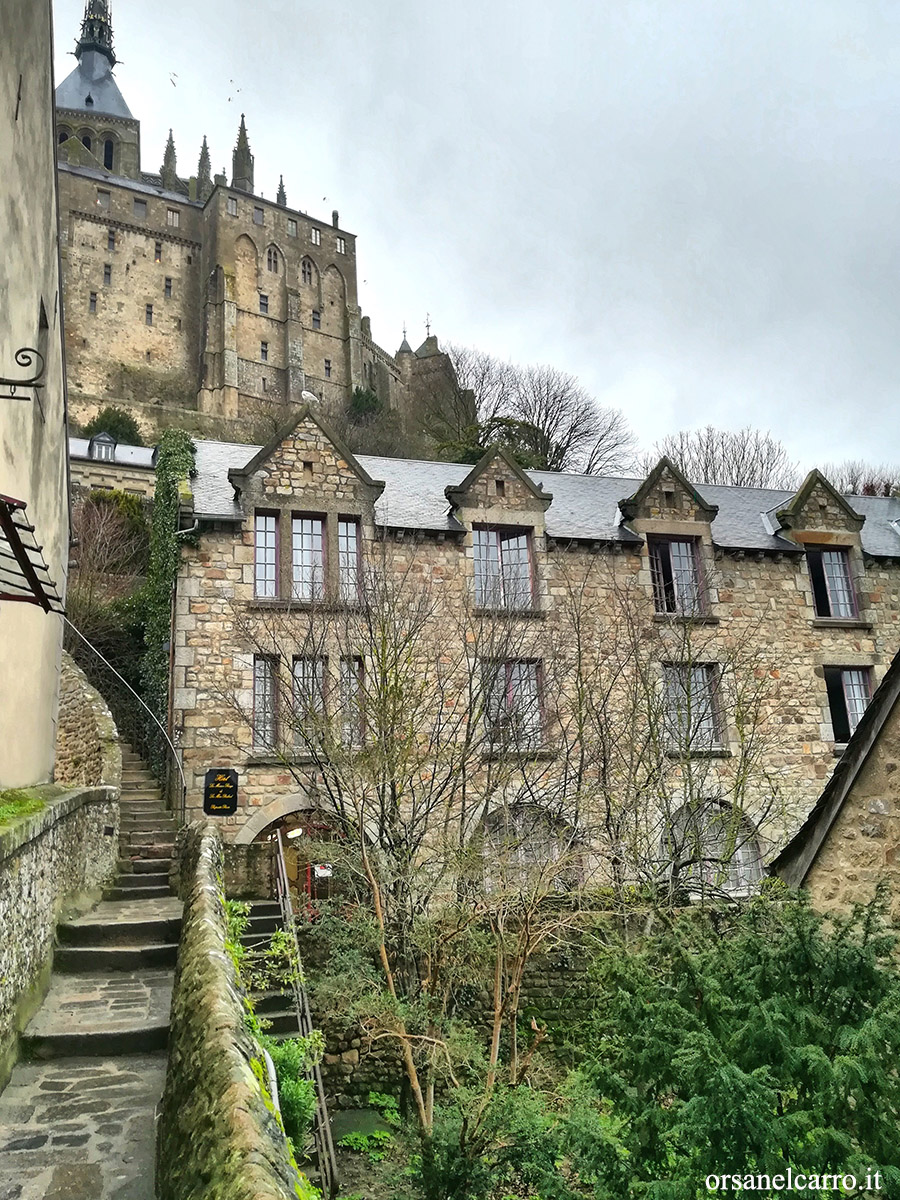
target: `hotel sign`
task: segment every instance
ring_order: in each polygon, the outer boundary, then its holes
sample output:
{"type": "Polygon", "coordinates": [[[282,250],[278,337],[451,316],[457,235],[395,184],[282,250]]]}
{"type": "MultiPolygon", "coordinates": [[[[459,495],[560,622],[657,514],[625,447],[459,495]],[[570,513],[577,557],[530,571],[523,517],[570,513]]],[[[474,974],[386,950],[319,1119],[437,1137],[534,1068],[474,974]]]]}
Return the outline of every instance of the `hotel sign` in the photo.
{"type": "Polygon", "coordinates": [[[215,768],[207,771],[205,776],[204,799],[203,809],[206,815],[226,816],[234,814],[237,808],[238,790],[238,772],[231,768],[215,768]]]}

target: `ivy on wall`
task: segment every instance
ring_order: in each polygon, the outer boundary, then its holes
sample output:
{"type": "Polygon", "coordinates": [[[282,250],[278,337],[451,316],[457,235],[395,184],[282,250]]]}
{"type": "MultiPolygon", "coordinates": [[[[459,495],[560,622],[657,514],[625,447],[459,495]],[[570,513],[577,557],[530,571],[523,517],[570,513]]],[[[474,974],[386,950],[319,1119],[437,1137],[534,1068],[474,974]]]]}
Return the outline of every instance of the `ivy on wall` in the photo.
{"type": "Polygon", "coordinates": [[[180,545],[177,535],[179,507],[187,481],[195,467],[195,447],[188,432],[172,428],[164,433],[158,447],[155,492],[151,524],[148,572],[144,594],[145,614],[145,653],[140,667],[145,701],[165,725],[168,703],[169,641],[171,634],[171,599],[179,565],[180,545]]]}

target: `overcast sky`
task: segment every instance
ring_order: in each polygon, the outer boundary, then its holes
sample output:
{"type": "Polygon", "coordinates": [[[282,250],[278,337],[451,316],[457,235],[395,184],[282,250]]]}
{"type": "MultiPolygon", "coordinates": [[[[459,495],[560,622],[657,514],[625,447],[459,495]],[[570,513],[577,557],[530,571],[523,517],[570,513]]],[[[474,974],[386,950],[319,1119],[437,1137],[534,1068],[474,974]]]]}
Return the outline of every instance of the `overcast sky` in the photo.
{"type": "MultiPolygon", "coordinates": [[[[256,190],[272,198],[282,172],[290,205],[326,219],[338,207],[342,226],[357,234],[360,298],[377,342],[394,352],[406,320],[414,347],[424,338],[427,312],[440,339],[472,344],[521,362],[548,362],[572,372],[603,402],[623,408],[644,444],[684,426],[753,424],[772,430],[805,465],[852,456],[900,460],[900,422],[896,421],[900,236],[900,5],[872,0],[539,0],[419,0],[329,0],[114,0],[118,83],[141,127],[144,170],[158,170],[171,125],[182,176],[195,173],[201,137],[208,135],[214,171],[228,168],[242,110],[256,161],[256,190]]],[[[55,0],[57,82],[69,73],[84,0],[55,0]]]]}

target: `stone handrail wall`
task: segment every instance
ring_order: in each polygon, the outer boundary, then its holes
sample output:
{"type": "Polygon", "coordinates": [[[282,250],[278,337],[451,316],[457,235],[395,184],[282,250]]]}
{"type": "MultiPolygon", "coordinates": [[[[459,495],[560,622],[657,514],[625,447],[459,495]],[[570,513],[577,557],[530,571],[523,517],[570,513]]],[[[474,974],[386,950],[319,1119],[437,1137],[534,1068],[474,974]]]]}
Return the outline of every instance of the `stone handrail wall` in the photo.
{"type": "Polygon", "coordinates": [[[119,808],[117,787],[99,787],[71,790],[52,785],[27,790],[28,797],[45,802],[43,809],[0,826],[0,1090],[5,1084],[17,1056],[18,1035],[39,1006],[48,986],[52,962],[52,948],[56,924],[63,912],[84,909],[97,898],[100,886],[115,874],[118,851],[119,808]]]}
{"type": "Polygon", "coordinates": [[[118,787],[121,782],[122,757],[115,723],[108,707],[69,654],[63,652],[61,665],[59,711],[57,727],[55,782],[72,785],[79,784],[90,786],[104,784],[118,787]]]}
{"type": "Polygon", "coordinates": [[[157,1136],[157,1200],[293,1200],[315,1196],[307,1180],[292,1165],[287,1141],[264,1085],[265,1071],[259,1047],[245,1026],[243,999],[232,960],[225,948],[227,928],[223,894],[224,864],[222,842],[214,826],[197,822],[180,830],[177,850],[181,865],[177,877],[185,904],[172,1001],[167,1079],[161,1104],[157,1136]]]}

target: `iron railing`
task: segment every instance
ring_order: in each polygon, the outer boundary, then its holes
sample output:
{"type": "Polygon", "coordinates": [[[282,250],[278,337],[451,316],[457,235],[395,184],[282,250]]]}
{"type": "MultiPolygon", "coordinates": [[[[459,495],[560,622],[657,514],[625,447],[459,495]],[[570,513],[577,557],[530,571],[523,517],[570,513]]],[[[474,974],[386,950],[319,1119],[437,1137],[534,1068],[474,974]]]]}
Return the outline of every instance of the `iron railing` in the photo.
{"type": "MultiPolygon", "coordinates": [[[[276,829],[276,895],[281,911],[282,922],[289,938],[289,947],[296,969],[291,972],[292,986],[299,1030],[302,1036],[309,1037],[314,1028],[300,968],[300,957],[281,832],[276,829]]],[[[336,1196],[338,1188],[337,1166],[320,1065],[316,1063],[309,1070],[308,1076],[314,1083],[316,1095],[316,1111],[313,1128],[313,1137],[323,1193],[328,1198],[336,1196]]]]}
{"type": "Polygon", "coordinates": [[[186,781],[178,753],[162,723],[131,685],[97,648],[68,618],[64,617],[65,624],[78,641],[73,647],[73,656],[89,680],[109,706],[121,739],[129,743],[134,751],[144,759],[159,781],[165,804],[178,818],[180,825],[185,821],[186,781]]]}

